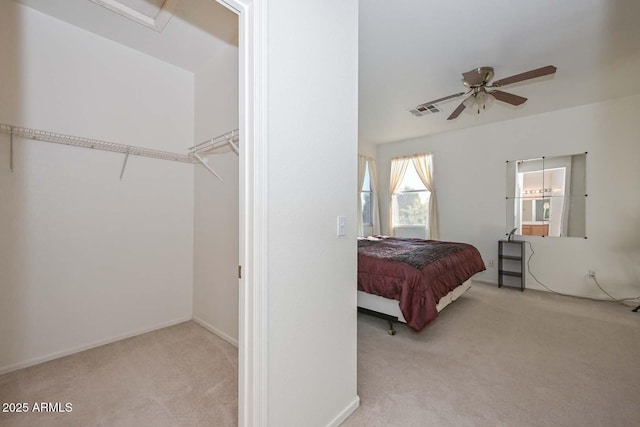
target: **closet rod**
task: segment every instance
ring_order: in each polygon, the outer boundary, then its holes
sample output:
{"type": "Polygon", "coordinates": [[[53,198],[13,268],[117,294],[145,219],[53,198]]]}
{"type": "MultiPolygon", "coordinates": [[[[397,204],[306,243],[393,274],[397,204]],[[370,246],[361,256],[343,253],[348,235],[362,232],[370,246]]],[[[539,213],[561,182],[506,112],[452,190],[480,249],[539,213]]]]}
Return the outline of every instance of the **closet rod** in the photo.
{"type": "Polygon", "coordinates": [[[79,147],[96,149],[106,151],[115,152],[127,155],[134,155],[166,160],[188,163],[195,163],[199,161],[189,154],[182,154],[147,148],[133,146],[92,139],[27,128],[5,124],[0,124],[0,133],[10,134],[10,135],[33,140],[49,142],[79,147]]]}

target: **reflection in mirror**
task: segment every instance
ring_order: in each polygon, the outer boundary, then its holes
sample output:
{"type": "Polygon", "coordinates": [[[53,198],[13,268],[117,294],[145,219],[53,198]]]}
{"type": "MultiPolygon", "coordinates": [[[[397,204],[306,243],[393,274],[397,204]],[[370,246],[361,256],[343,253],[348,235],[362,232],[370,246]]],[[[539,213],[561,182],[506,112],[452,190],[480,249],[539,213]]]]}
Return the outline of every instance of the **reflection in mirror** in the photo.
{"type": "Polygon", "coordinates": [[[516,228],[515,235],[528,235],[558,237],[586,237],[585,215],[586,205],[586,153],[581,154],[511,161],[507,162],[507,231],[516,228]]]}

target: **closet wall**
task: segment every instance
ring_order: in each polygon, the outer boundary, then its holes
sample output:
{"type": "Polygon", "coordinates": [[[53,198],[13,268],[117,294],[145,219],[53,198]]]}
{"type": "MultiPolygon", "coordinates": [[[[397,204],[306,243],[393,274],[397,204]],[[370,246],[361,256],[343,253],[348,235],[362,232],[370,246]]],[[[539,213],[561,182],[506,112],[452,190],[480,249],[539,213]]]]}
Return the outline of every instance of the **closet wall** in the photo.
{"type": "Polygon", "coordinates": [[[358,405],[356,377],[357,367],[357,343],[356,278],[357,266],[356,229],[358,100],[358,2],[354,0],[309,0],[302,2],[270,0],[263,12],[268,18],[265,43],[268,54],[268,75],[264,89],[267,93],[265,146],[268,166],[268,190],[266,244],[267,250],[268,290],[268,364],[265,371],[268,378],[268,426],[338,426],[358,405]],[[346,218],[346,236],[337,236],[336,224],[338,215],[346,218]]]}
{"type": "MultiPolygon", "coordinates": [[[[123,155],[40,142],[15,140],[15,173],[9,172],[9,137],[0,134],[0,373],[159,327],[190,319],[192,312],[193,255],[193,165],[130,156],[122,182],[119,178],[123,155]]],[[[193,74],[8,0],[0,3],[0,107],[0,122],[134,145],[184,152],[193,140],[193,74]]]]}
{"type": "MultiPolygon", "coordinates": [[[[238,245],[239,239],[239,158],[232,150],[225,153],[208,156],[209,165],[224,179],[222,183],[203,167],[195,167],[194,172],[195,191],[194,196],[194,320],[237,346],[238,342],[238,283],[237,272],[239,249],[238,245]]],[[[207,64],[195,73],[195,135],[197,143],[238,128],[238,47],[229,45],[207,64]]]]}

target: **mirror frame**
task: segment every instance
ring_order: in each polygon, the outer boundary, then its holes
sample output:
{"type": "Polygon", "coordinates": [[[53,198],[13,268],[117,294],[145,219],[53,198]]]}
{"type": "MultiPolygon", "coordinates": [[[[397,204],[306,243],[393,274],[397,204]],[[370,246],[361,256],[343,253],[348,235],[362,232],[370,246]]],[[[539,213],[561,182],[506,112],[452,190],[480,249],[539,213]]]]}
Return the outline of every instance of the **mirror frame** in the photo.
{"type": "Polygon", "coordinates": [[[527,159],[507,160],[506,165],[506,235],[510,235],[514,229],[517,236],[570,237],[587,238],[586,221],[587,177],[587,151],[579,153],[553,156],[545,156],[527,159]],[[534,183],[532,190],[525,190],[524,179],[527,173],[541,173],[540,177],[532,178],[539,182],[534,183]],[[531,171],[519,171],[519,166],[529,161],[531,171]],[[584,166],[580,169],[576,169],[580,175],[576,176],[573,168],[575,164],[584,166]],[[570,235],[571,228],[578,228],[577,235],[570,235]],[[583,163],[574,163],[576,158],[584,157],[583,163]],[[529,217],[526,225],[523,218],[525,211],[529,217]],[[538,209],[543,214],[542,219],[538,219],[538,209]],[[529,209],[525,209],[525,203],[530,200],[529,209]],[[553,175],[555,171],[562,171],[562,175],[553,175]],[[537,205],[541,201],[546,201],[541,207],[537,205]],[[561,195],[554,195],[554,192],[561,192],[561,195]],[[525,225],[528,233],[523,233],[525,225]],[[557,185],[558,179],[562,183],[557,185]],[[558,208],[553,208],[555,204],[558,208]],[[551,226],[554,231],[550,231],[551,226]]]}

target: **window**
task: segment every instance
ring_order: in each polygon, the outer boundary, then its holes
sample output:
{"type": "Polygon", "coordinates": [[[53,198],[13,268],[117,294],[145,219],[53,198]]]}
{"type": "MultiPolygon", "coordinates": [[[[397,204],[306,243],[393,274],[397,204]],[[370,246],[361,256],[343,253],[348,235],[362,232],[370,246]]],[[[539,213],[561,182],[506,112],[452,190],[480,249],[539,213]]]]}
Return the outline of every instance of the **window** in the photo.
{"type": "Polygon", "coordinates": [[[393,195],[393,226],[422,226],[428,229],[429,223],[428,218],[430,193],[425,186],[419,176],[412,162],[409,162],[404,176],[397,191],[393,195]]]}
{"type": "Polygon", "coordinates": [[[366,162],[364,181],[363,186],[360,193],[362,210],[361,214],[362,216],[362,225],[373,226],[373,193],[371,185],[371,181],[369,171],[369,162],[366,162]]]}
{"type": "Polygon", "coordinates": [[[389,205],[387,229],[390,234],[399,237],[408,237],[427,238],[433,240],[439,240],[436,195],[433,174],[433,155],[428,153],[423,153],[405,157],[393,158],[391,163],[390,184],[391,199],[389,205]]]}
{"type": "Polygon", "coordinates": [[[406,164],[406,170],[403,177],[392,196],[391,205],[391,211],[392,225],[395,235],[402,237],[426,237],[426,232],[429,227],[429,198],[431,194],[420,178],[412,160],[406,158],[402,159],[394,159],[397,170],[401,170],[404,166],[401,164],[406,164]],[[416,228],[420,227],[423,231],[417,233],[408,231],[408,229],[416,228]]]}

